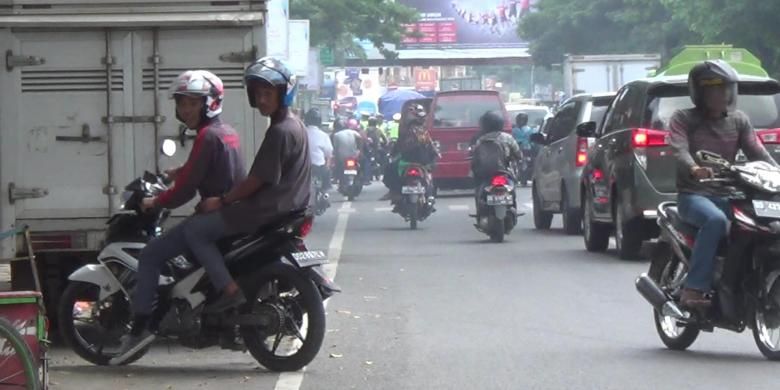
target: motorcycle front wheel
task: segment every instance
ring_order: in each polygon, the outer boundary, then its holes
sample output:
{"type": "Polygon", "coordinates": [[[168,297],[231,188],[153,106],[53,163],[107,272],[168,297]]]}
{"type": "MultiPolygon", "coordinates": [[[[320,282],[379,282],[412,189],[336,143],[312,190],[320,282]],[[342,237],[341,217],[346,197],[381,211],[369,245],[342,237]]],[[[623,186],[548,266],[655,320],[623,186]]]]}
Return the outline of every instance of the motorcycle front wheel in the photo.
{"type": "Polygon", "coordinates": [[[273,371],[283,372],[300,370],[312,361],[319,352],[325,335],[326,319],[321,296],[314,284],[297,269],[292,266],[281,263],[274,263],[261,268],[242,281],[242,288],[249,300],[241,309],[242,314],[254,314],[266,316],[275,320],[268,326],[241,326],[240,332],[251,355],[263,366],[273,371]]]}
{"type": "MultiPolygon", "coordinates": [[[[120,337],[129,331],[129,325],[131,318],[130,303],[121,290],[101,300],[99,298],[100,286],[82,282],[71,282],[65,290],[60,300],[58,313],[61,336],[68,346],[78,355],[84,359],[96,365],[108,365],[109,361],[117,355],[120,337]]],[[[138,360],[148,352],[148,346],[125,361],[123,365],[130,364],[138,360]]]]}
{"type": "MultiPolygon", "coordinates": [[[[769,285],[766,289],[770,294],[759,299],[757,304],[753,311],[752,326],[752,331],[755,342],[760,351],[768,360],[775,361],[780,361],[780,311],[772,298],[777,286],[769,285]]],[[[771,283],[778,283],[776,280],[771,283]]]]}

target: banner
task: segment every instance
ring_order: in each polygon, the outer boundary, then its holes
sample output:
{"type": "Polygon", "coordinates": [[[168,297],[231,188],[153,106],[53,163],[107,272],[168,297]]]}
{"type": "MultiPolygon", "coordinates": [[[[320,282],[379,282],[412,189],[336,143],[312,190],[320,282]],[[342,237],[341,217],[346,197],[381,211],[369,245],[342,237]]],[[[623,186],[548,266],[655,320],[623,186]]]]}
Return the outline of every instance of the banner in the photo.
{"type": "Polygon", "coordinates": [[[289,9],[289,0],[271,0],[267,2],[266,35],[266,54],[264,55],[279,57],[287,59],[289,56],[289,48],[288,44],[289,40],[288,31],[289,9]]]}
{"type": "Polygon", "coordinates": [[[290,20],[288,27],[289,46],[288,50],[289,54],[288,61],[294,73],[300,77],[305,77],[308,73],[309,60],[310,38],[309,32],[310,28],[309,20],[290,20]]]}
{"type": "Polygon", "coordinates": [[[539,0],[397,0],[402,4],[417,9],[420,14],[419,22],[406,26],[408,33],[418,32],[420,37],[407,36],[400,45],[400,49],[495,48],[504,48],[527,47],[527,42],[523,42],[517,34],[518,25],[523,21],[524,16],[533,11],[539,0]]]}

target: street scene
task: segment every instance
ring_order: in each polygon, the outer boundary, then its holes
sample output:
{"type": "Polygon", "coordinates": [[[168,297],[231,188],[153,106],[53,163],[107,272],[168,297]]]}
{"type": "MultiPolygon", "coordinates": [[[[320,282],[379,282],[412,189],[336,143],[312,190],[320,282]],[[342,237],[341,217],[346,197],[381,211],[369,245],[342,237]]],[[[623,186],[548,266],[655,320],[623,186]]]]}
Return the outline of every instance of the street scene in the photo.
{"type": "Polygon", "coordinates": [[[6,49],[6,68],[0,79],[0,389],[223,389],[227,387],[282,390],[347,389],[768,389],[776,386],[774,370],[780,355],[780,51],[770,37],[780,5],[741,0],[722,8],[709,1],[609,0],[352,0],[92,0],[11,0],[0,11],[0,45],[6,49]]]}

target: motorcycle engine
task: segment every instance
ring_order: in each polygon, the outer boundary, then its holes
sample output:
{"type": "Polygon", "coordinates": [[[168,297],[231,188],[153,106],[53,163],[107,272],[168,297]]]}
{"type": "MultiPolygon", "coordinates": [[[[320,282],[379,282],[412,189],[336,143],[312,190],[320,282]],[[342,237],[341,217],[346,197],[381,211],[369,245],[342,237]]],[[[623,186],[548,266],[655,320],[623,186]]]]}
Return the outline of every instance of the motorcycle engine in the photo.
{"type": "Polygon", "coordinates": [[[176,299],[171,303],[171,307],[160,322],[159,329],[162,334],[173,334],[181,336],[186,336],[199,335],[201,328],[200,314],[202,306],[195,310],[192,309],[187,301],[180,299],[176,299]]]}

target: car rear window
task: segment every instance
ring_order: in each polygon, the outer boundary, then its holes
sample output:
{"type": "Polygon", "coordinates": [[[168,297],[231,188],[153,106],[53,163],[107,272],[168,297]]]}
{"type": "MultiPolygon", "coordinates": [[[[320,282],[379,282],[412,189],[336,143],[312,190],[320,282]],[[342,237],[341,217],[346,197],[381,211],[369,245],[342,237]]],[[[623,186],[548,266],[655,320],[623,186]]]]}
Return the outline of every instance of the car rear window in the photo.
{"type": "Polygon", "coordinates": [[[437,97],[434,112],[434,117],[433,128],[473,128],[479,126],[479,119],[486,111],[502,111],[501,102],[498,96],[494,95],[456,95],[448,96],[447,95],[437,97]]]}
{"type": "MultiPolygon", "coordinates": [[[[780,128],[780,94],[774,95],[739,95],[737,102],[737,108],[747,114],[754,128],[759,129],[780,128]]],[[[644,125],[654,129],[664,129],[668,130],[669,121],[674,112],[681,109],[693,108],[693,103],[688,95],[683,96],[661,97],[653,98],[648,105],[648,114],[646,117],[652,119],[644,125]]]]}
{"type": "Polygon", "coordinates": [[[526,109],[521,110],[517,110],[509,111],[509,117],[511,122],[514,123],[514,119],[519,113],[523,112],[528,115],[528,122],[529,126],[535,127],[540,125],[544,119],[548,115],[548,111],[544,109],[531,109],[533,110],[526,109]]]}

